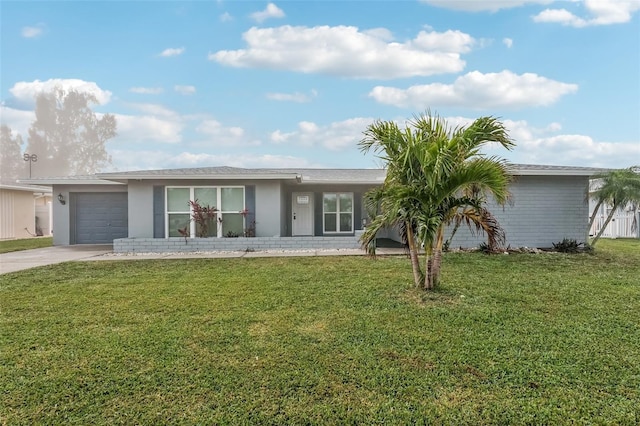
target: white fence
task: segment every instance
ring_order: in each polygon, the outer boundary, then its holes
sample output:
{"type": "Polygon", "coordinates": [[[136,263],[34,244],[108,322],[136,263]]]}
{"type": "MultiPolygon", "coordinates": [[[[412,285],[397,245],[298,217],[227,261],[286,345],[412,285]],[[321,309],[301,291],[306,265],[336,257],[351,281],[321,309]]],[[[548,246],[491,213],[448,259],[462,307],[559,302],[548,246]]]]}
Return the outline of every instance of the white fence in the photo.
{"type": "MultiPolygon", "coordinates": [[[[606,228],[602,235],[603,238],[640,238],[639,234],[639,223],[640,219],[639,214],[632,211],[622,212],[616,213],[606,228]]],[[[607,216],[599,215],[595,220],[591,228],[590,233],[591,237],[597,235],[606,221],[607,216]]]]}

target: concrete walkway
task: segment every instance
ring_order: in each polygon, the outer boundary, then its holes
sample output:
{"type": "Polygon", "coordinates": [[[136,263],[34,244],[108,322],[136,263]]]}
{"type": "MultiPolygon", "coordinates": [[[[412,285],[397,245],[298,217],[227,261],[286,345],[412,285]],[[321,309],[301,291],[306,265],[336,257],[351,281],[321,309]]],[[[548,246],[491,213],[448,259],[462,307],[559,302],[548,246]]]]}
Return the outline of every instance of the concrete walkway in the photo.
{"type": "MultiPolygon", "coordinates": [[[[117,254],[112,252],[112,245],[77,245],[75,246],[59,246],[13,252],[0,254],[0,274],[18,271],[40,266],[45,266],[70,261],[106,261],[129,260],[162,259],[213,258],[246,258],[269,257],[298,257],[321,256],[361,256],[367,254],[362,250],[345,249],[335,250],[309,250],[287,251],[265,251],[247,252],[243,251],[231,252],[158,253],[138,254],[117,254]]],[[[387,248],[378,248],[377,255],[394,255],[403,254],[403,249],[387,248]]]]}
{"type": "Polygon", "coordinates": [[[86,260],[112,252],[112,245],[93,245],[59,246],[18,251],[0,254],[0,274],[18,271],[40,266],[50,265],[69,261],[86,260]]]}

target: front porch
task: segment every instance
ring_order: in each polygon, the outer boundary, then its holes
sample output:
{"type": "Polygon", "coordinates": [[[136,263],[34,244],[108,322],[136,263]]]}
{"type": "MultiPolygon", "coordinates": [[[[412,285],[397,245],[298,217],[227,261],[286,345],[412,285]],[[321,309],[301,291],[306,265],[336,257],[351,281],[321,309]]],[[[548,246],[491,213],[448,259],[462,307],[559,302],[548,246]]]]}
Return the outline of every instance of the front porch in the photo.
{"type": "Polygon", "coordinates": [[[115,239],[113,243],[113,252],[118,253],[161,253],[184,252],[239,251],[255,251],[278,250],[284,251],[307,250],[361,249],[360,238],[363,231],[355,231],[355,235],[341,236],[313,236],[291,237],[249,237],[227,238],[184,238],[180,237],[162,238],[127,238],[115,239]]]}

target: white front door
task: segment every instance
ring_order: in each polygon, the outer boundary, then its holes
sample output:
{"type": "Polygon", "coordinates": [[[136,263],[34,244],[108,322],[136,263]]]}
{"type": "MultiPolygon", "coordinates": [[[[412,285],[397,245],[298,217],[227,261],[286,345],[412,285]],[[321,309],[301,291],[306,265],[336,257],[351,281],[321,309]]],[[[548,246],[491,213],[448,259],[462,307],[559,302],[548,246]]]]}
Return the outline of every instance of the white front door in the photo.
{"type": "Polygon", "coordinates": [[[292,236],[313,236],[313,193],[306,193],[298,192],[292,194],[292,236]]]}

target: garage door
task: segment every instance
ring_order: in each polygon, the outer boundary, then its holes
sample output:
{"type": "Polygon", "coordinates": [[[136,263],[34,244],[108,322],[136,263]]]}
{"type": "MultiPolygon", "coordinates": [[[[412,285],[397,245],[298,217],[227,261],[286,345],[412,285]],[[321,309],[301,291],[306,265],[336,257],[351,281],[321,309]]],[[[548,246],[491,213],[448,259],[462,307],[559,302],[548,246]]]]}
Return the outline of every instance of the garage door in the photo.
{"type": "Polygon", "coordinates": [[[93,244],[112,243],[115,238],[126,238],[128,235],[128,215],[127,208],[128,204],[127,193],[74,193],[75,205],[75,244],[93,244]]]}

